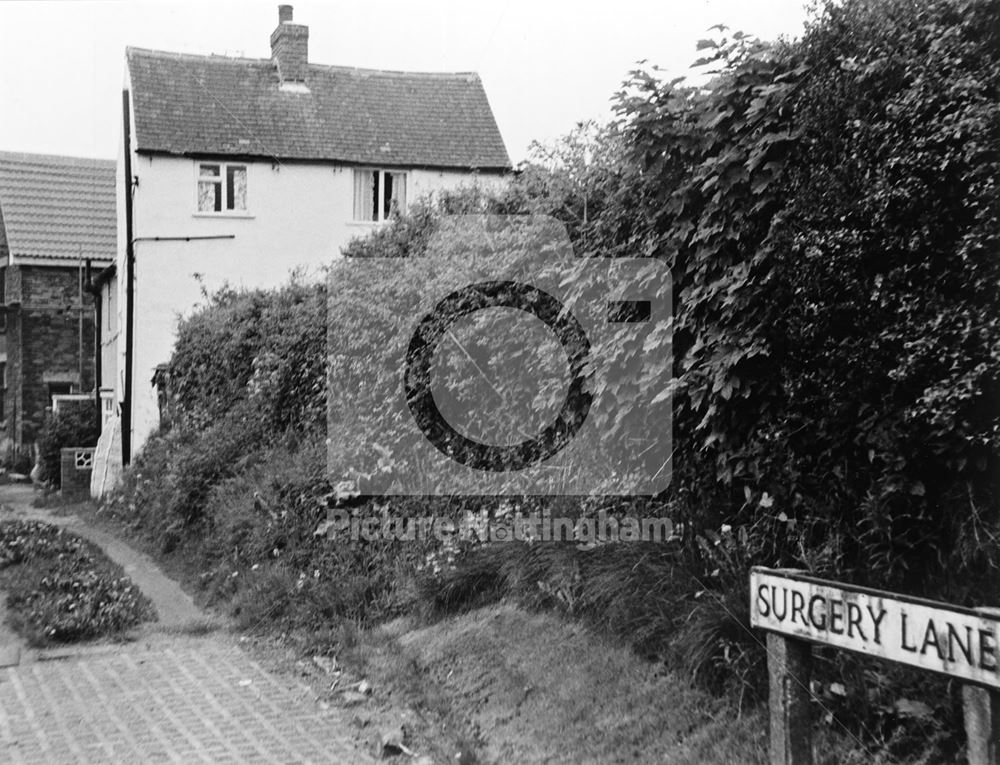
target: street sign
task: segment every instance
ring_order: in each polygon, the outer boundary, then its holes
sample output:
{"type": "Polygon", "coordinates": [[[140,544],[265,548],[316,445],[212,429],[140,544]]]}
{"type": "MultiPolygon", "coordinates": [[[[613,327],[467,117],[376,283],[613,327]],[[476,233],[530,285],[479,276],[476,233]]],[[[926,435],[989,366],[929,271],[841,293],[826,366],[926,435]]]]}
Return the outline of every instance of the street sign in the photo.
{"type": "Polygon", "coordinates": [[[750,577],[751,626],[766,630],[770,684],[770,760],[772,765],[810,765],[812,761],[810,703],[811,644],[822,644],[951,676],[964,681],[963,696],[970,765],[1000,765],[1000,610],[993,608],[973,609],[815,578],[801,572],[754,567],[750,577]]]}
{"type": "Polygon", "coordinates": [[[759,628],[945,674],[990,687],[1000,688],[1000,618],[970,609],[886,592],[831,582],[798,574],[785,574],[756,568],[751,574],[751,624],[759,628]]]}

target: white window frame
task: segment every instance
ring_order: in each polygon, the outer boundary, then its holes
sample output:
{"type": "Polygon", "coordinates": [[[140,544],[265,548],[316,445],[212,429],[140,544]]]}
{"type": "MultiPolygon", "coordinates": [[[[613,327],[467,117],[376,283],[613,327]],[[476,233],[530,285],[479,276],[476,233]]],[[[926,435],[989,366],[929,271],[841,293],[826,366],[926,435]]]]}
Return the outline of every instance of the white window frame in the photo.
{"type": "Polygon", "coordinates": [[[220,217],[251,217],[251,165],[246,162],[234,162],[210,160],[194,160],[194,212],[195,216],[220,217]],[[202,176],[202,168],[206,165],[218,166],[221,170],[216,182],[220,185],[223,207],[220,211],[199,209],[199,185],[204,180],[215,180],[215,176],[202,176]],[[227,172],[228,168],[242,168],[246,176],[246,203],[245,208],[226,209],[225,204],[228,196],[226,186],[227,172]]]}
{"type": "Polygon", "coordinates": [[[408,182],[409,173],[403,170],[388,168],[359,167],[354,169],[352,174],[354,191],[352,213],[353,222],[372,225],[384,223],[390,219],[385,214],[385,191],[386,187],[385,178],[387,174],[402,178],[402,204],[397,206],[397,213],[402,214],[407,210],[408,182]],[[358,213],[360,205],[359,193],[362,187],[362,177],[370,174],[378,174],[380,178],[378,189],[378,202],[376,211],[377,215],[371,219],[360,217],[358,213]]]}
{"type": "MultiPolygon", "coordinates": [[[[50,403],[52,408],[53,415],[58,415],[62,404],[75,404],[79,402],[89,402],[93,400],[92,394],[70,393],[68,394],[52,394],[50,403]]],[[[74,388],[78,387],[73,385],[74,388]]]]}
{"type": "Polygon", "coordinates": [[[115,406],[114,389],[102,388],[100,390],[102,425],[102,432],[106,425],[115,415],[115,406]]]}

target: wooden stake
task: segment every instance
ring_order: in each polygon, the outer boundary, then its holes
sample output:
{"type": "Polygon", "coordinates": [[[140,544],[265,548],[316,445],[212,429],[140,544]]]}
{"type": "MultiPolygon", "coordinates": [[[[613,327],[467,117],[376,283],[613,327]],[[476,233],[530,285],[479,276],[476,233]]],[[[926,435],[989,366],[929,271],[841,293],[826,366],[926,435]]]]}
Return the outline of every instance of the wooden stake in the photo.
{"type": "MultiPolygon", "coordinates": [[[[965,684],[962,689],[964,712],[964,724],[966,733],[968,760],[969,765],[1000,765],[1000,690],[965,684]]],[[[993,616],[1000,616],[1000,608],[980,608],[976,611],[993,616]]]]}
{"type": "Polygon", "coordinates": [[[789,638],[773,632],[767,632],[767,643],[769,678],[770,738],[770,765],[813,765],[811,725],[811,711],[809,687],[811,676],[811,646],[806,642],[789,638]]]}

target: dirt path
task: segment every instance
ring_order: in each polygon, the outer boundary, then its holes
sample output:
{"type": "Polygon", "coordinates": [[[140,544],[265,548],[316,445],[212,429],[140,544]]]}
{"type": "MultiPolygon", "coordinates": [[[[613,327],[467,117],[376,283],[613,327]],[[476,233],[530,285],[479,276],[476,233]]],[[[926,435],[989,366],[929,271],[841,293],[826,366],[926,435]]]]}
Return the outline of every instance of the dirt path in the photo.
{"type": "Polygon", "coordinates": [[[178,763],[362,763],[374,761],[357,747],[346,711],[320,703],[312,690],[283,674],[270,673],[248,655],[223,625],[198,609],[188,595],[149,558],[104,531],[88,526],[75,516],[32,507],[33,489],[23,486],[0,486],[0,519],[35,519],[63,526],[103,547],[153,602],[160,619],[135,632],[130,643],[96,642],[57,649],[29,650],[5,626],[0,626],[0,762],[33,764],[173,762],[178,763]]]}

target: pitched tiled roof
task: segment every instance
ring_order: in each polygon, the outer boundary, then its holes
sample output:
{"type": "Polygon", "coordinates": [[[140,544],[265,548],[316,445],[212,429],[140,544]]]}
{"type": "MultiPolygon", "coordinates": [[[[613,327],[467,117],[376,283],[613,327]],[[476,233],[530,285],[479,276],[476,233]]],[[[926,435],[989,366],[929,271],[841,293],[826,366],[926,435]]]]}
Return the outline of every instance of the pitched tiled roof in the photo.
{"type": "Polygon", "coordinates": [[[0,213],[9,251],[16,258],[39,258],[77,262],[80,257],[103,261],[113,261],[116,250],[115,161],[18,153],[0,152],[0,213]]]}
{"type": "Polygon", "coordinates": [[[188,55],[129,48],[126,52],[133,96],[137,150],[178,154],[228,154],[372,164],[487,169],[508,168],[511,164],[482,85],[475,73],[443,74],[409,73],[309,65],[305,83],[308,93],[282,89],[276,65],[270,60],[188,55]]]}

